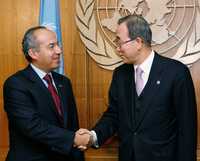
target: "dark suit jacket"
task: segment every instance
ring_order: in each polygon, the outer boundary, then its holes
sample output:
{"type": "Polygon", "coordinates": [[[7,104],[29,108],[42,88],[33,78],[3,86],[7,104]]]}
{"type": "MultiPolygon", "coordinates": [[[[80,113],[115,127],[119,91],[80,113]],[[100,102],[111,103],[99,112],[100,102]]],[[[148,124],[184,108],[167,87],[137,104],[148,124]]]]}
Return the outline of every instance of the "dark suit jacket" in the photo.
{"type": "Polygon", "coordinates": [[[141,99],[141,109],[135,109],[135,100],[136,98],[135,93],[134,70],[133,65],[125,64],[117,68],[114,72],[109,94],[109,107],[102,117],[93,129],[94,129],[97,134],[98,142],[101,145],[112,135],[117,131],[119,138],[119,160],[122,161],[196,161],[196,114],[196,105],[194,88],[190,73],[187,67],[180,62],[170,59],[155,54],[148,81],[139,99],[141,99]],[[137,121],[136,121],[135,116],[137,114],[137,121]]]}
{"type": "Polygon", "coordinates": [[[83,161],[83,153],[73,148],[74,132],[79,128],[78,125],[77,111],[71,85],[70,80],[64,76],[53,72],[52,73],[59,95],[60,95],[64,118],[64,121],[61,123],[58,118],[53,100],[47,88],[39,77],[30,66],[21,71],[20,71],[8,78],[4,84],[3,93],[4,91],[4,107],[6,112],[7,112],[9,124],[10,146],[6,161],[83,161]]]}

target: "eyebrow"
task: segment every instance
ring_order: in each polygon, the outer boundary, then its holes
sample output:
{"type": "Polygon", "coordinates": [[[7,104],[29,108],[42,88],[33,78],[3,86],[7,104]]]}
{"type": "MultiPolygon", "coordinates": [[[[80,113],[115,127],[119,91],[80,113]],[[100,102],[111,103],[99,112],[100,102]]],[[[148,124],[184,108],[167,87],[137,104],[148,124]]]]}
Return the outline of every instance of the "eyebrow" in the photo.
{"type": "Polygon", "coordinates": [[[48,44],[48,46],[51,45],[59,44],[59,42],[57,40],[56,42],[52,42],[48,44]]]}

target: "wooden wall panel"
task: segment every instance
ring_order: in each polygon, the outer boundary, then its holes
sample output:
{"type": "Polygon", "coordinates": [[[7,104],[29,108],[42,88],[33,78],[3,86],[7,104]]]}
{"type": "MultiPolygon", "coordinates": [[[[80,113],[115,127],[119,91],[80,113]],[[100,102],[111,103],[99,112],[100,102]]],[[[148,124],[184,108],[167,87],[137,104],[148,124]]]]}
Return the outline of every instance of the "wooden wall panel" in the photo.
{"type": "Polygon", "coordinates": [[[68,0],[66,1],[62,0],[60,1],[61,17],[62,38],[63,42],[63,51],[64,55],[65,71],[66,75],[71,79],[78,109],[78,113],[80,117],[79,118],[80,126],[85,128],[88,127],[88,117],[87,119],[88,112],[87,101],[88,103],[87,96],[87,88],[86,69],[87,55],[84,53],[85,49],[80,40],[76,27],[74,18],[75,16],[75,11],[74,13],[75,7],[75,1],[73,0],[72,1],[68,0]]]}
{"type": "MultiPolygon", "coordinates": [[[[195,88],[196,98],[197,103],[198,119],[198,141],[197,146],[199,147],[197,147],[200,151],[200,132],[199,134],[200,126],[200,61],[199,61],[193,65],[190,70],[192,75],[193,80],[195,88]]],[[[200,153],[197,154],[199,154],[198,156],[200,157],[200,153]]],[[[200,152],[199,150],[198,152],[200,152]]]]}
{"type": "Polygon", "coordinates": [[[1,1],[0,10],[1,10],[0,15],[1,22],[0,23],[0,74],[1,72],[0,79],[0,135],[0,161],[4,161],[7,153],[8,145],[8,138],[7,121],[5,113],[3,109],[3,100],[2,89],[3,83],[8,76],[12,74],[18,70],[23,68],[27,64],[21,51],[21,41],[25,30],[30,26],[37,25],[38,21],[39,4],[39,0],[8,0],[6,1],[1,1]]]}
{"type": "MultiPolygon", "coordinates": [[[[103,112],[107,107],[108,101],[108,91],[112,76],[112,72],[101,68],[91,59],[85,51],[85,48],[80,39],[75,22],[75,6],[76,0],[60,0],[61,20],[64,59],[65,67],[65,71],[69,78],[71,79],[77,104],[79,117],[80,126],[86,128],[91,128],[101,116],[103,112]]],[[[30,27],[38,24],[39,14],[39,0],[8,0],[4,1],[1,1],[0,10],[0,53],[0,107],[0,161],[4,161],[8,146],[8,140],[7,119],[3,107],[2,85],[6,78],[18,70],[24,68],[27,64],[21,51],[21,43],[22,37],[26,29],[30,27]]],[[[97,150],[89,149],[85,154],[87,161],[117,161],[117,146],[116,137],[110,140],[111,143],[102,147],[103,148],[97,150]]],[[[197,97],[198,109],[200,108],[200,62],[198,62],[190,69],[195,83],[195,88],[197,97]]],[[[200,135],[198,132],[198,160],[200,161],[200,135]]],[[[198,119],[200,118],[200,114],[198,111],[198,119]]],[[[198,129],[200,128],[200,124],[198,124],[198,129]]]]}

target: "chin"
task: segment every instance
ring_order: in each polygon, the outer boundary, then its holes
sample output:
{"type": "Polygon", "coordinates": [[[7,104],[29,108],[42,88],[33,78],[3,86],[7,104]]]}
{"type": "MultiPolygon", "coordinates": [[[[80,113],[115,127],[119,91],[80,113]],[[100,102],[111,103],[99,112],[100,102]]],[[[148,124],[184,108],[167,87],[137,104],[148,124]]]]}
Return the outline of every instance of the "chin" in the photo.
{"type": "Polygon", "coordinates": [[[60,67],[58,66],[60,65],[54,65],[56,66],[52,66],[53,71],[54,70],[60,67]]]}
{"type": "Polygon", "coordinates": [[[127,64],[131,64],[131,62],[127,60],[124,60],[123,58],[123,63],[127,64]]]}
{"type": "Polygon", "coordinates": [[[60,61],[59,61],[54,64],[55,68],[58,68],[60,65],[60,61]]]}

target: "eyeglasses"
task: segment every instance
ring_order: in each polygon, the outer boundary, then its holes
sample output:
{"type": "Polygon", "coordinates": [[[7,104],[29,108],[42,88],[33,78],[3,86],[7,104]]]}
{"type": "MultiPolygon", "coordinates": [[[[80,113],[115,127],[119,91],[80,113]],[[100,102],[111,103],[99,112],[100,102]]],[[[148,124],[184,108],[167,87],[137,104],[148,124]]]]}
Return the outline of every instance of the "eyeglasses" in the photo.
{"type": "Polygon", "coordinates": [[[136,39],[131,39],[123,42],[119,40],[121,39],[117,38],[113,41],[116,45],[116,47],[117,47],[121,48],[124,44],[128,44],[127,43],[135,40],[136,39]]]}

